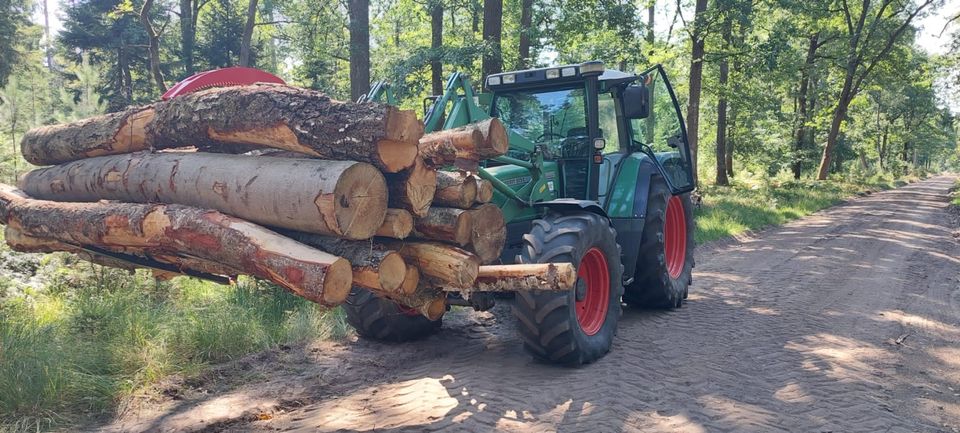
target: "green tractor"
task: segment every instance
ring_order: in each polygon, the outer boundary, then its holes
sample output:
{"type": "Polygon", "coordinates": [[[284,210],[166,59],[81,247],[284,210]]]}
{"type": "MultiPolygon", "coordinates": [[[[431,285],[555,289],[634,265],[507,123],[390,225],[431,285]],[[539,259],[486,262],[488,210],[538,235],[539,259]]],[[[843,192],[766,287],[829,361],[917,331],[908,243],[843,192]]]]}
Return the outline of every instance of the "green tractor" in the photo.
{"type": "MultiPolygon", "coordinates": [[[[535,358],[558,364],[579,365],[595,361],[609,352],[621,313],[621,304],[654,308],[679,308],[686,299],[693,265],[693,216],[689,192],[694,188],[686,132],[681,110],[664,70],[658,65],[638,75],[604,68],[603,62],[587,63],[500,73],[486,77],[486,94],[475,94],[467,77],[455,73],[448,81],[445,94],[424,100],[426,132],[453,128],[493,116],[500,119],[509,132],[510,149],[507,155],[485,161],[478,174],[495,186],[494,202],[502,209],[507,225],[507,240],[501,259],[503,263],[571,262],[577,267],[578,281],[570,292],[517,292],[513,310],[524,346],[535,358]]],[[[441,324],[356,288],[345,306],[348,320],[363,337],[402,342],[427,335],[441,324]]],[[[492,293],[480,293],[465,300],[452,294],[448,304],[490,309],[498,298],[492,293]]],[[[389,86],[381,81],[364,99],[395,102],[389,86]]]]}

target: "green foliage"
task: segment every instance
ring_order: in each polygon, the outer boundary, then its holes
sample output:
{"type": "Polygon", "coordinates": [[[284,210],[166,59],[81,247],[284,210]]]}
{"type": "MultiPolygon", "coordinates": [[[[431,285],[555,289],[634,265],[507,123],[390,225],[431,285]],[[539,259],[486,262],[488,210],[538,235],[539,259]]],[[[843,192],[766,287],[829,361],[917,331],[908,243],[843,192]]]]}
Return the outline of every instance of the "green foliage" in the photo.
{"type": "Polygon", "coordinates": [[[343,338],[348,329],[340,311],[322,311],[315,305],[273,286],[246,279],[230,287],[184,278],[158,283],[146,273],[130,274],[80,262],[68,256],[55,255],[39,266],[42,284],[37,289],[22,284],[0,302],[0,385],[0,423],[17,423],[26,428],[37,426],[43,428],[111,412],[121,399],[171,374],[194,374],[206,364],[225,361],[268,348],[318,338],[343,338]]]}

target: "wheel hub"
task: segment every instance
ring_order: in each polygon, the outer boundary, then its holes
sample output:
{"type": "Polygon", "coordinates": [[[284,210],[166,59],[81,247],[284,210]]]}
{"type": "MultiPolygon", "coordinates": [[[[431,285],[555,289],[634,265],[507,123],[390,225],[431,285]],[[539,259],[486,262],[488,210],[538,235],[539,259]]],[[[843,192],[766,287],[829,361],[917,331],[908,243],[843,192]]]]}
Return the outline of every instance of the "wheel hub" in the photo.
{"type": "Polygon", "coordinates": [[[664,228],[664,251],[667,270],[671,278],[678,278],[681,274],[684,268],[686,256],[687,240],[687,232],[685,211],[681,200],[679,196],[672,196],[669,200],[667,205],[664,228]]]}
{"type": "Polygon", "coordinates": [[[594,247],[586,252],[581,260],[578,272],[578,280],[575,295],[576,303],[575,307],[578,323],[585,334],[594,335],[601,329],[606,319],[610,298],[610,277],[607,260],[600,248],[594,247]],[[580,296],[581,287],[583,292],[580,296]]]}

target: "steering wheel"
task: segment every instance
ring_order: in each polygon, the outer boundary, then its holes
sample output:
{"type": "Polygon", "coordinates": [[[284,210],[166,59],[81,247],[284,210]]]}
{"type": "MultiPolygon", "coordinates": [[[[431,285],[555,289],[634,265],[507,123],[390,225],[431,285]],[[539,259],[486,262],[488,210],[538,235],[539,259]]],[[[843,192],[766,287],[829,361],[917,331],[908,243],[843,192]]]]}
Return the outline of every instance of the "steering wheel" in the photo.
{"type": "Polygon", "coordinates": [[[535,141],[537,142],[541,142],[544,138],[551,137],[559,138],[560,139],[565,138],[560,134],[559,134],[552,132],[545,132],[539,136],[535,141]]]}

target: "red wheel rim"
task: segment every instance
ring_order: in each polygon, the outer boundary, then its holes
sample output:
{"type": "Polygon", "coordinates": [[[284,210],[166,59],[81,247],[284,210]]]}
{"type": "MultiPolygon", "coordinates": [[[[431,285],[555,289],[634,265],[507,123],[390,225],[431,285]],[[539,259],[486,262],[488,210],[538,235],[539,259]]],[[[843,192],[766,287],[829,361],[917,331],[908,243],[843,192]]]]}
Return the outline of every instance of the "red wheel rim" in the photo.
{"type": "Polygon", "coordinates": [[[598,248],[594,247],[587,251],[581,260],[577,276],[586,284],[586,291],[583,299],[575,302],[575,306],[578,323],[585,334],[590,335],[596,334],[604,324],[609,305],[610,286],[608,266],[606,258],[598,248]]]}
{"type": "Polygon", "coordinates": [[[678,278],[683,270],[685,262],[687,243],[687,231],[685,213],[682,203],[679,196],[674,196],[669,199],[666,212],[664,235],[665,256],[667,269],[671,278],[678,278]]]}

